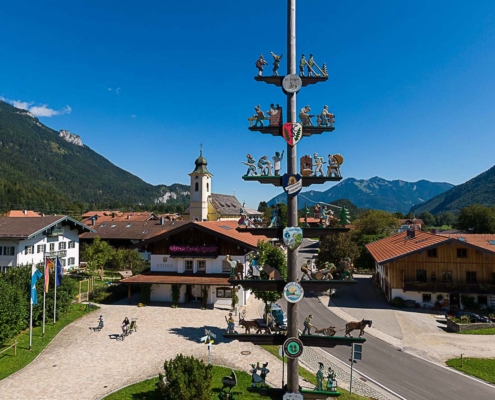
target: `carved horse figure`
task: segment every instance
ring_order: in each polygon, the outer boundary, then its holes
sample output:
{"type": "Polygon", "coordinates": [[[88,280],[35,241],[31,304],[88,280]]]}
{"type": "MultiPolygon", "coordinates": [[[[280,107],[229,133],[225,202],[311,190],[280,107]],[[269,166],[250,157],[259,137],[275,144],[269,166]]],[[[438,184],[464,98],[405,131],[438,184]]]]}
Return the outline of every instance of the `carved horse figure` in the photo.
{"type": "Polygon", "coordinates": [[[364,334],[364,330],[366,326],[371,327],[372,325],[372,320],[367,320],[363,319],[362,321],[356,322],[358,321],[353,321],[346,324],[346,329],[345,336],[350,335],[348,336],[353,337],[350,333],[354,330],[355,330],[359,329],[360,331],[359,337],[360,337],[364,334]]]}

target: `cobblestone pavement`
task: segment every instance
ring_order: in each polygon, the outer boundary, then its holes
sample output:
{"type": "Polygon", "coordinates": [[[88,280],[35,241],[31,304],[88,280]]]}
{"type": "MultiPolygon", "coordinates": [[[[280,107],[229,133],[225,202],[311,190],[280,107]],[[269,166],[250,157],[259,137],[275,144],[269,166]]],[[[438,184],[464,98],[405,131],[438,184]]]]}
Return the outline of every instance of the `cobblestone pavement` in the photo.
{"type": "MultiPolygon", "coordinates": [[[[256,345],[234,341],[228,342],[221,337],[226,325],[225,320],[228,310],[206,310],[152,306],[140,308],[134,305],[102,305],[100,310],[85,316],[64,328],[39,357],[29,365],[15,374],[0,381],[0,396],[1,400],[14,399],[79,399],[98,399],[120,388],[158,375],[163,369],[163,362],[179,353],[207,360],[207,346],[199,342],[207,327],[218,336],[212,348],[211,363],[248,371],[251,363],[268,362],[270,371],[266,382],[274,386],[280,386],[282,375],[282,362],[256,345]],[[138,331],[120,342],[114,338],[121,332],[120,325],[125,316],[138,319],[138,331]],[[89,327],[96,326],[99,314],[104,315],[105,325],[101,332],[94,332],[89,327]],[[243,350],[251,353],[248,355],[242,355],[243,350]]],[[[301,380],[301,386],[308,387],[307,383],[301,380]]]]}

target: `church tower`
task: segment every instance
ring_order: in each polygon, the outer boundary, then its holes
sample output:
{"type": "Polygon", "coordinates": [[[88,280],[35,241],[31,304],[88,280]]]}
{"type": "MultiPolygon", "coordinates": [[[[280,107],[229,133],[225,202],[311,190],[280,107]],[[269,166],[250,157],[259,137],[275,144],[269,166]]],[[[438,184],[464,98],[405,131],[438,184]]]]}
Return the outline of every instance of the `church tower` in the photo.
{"type": "Polygon", "coordinates": [[[195,162],[195,170],[189,174],[190,178],[190,202],[189,213],[191,221],[197,220],[199,221],[208,220],[208,206],[211,195],[211,182],[212,174],[207,169],[207,161],[202,155],[202,149],[200,149],[200,155],[195,162]]]}

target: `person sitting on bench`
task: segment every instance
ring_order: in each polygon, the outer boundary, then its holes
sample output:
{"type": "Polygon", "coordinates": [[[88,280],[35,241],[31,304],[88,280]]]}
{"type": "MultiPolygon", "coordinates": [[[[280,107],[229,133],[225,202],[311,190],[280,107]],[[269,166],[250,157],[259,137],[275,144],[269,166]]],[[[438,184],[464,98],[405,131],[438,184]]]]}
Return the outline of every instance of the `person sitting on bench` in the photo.
{"type": "Polygon", "coordinates": [[[128,318],[129,317],[125,317],[125,318],[122,323],[122,329],[123,333],[127,334],[129,330],[130,322],[128,318]]]}

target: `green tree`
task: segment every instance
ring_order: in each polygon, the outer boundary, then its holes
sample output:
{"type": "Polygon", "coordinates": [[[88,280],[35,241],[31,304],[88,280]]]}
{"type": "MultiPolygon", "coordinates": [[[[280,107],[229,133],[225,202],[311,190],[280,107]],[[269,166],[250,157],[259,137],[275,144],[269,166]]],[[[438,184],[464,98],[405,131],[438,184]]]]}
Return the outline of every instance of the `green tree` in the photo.
{"type": "Polygon", "coordinates": [[[159,379],[158,386],[164,400],[210,400],[212,396],[211,386],[213,377],[212,366],[204,364],[202,360],[180,354],[171,360],[165,361],[164,366],[164,374],[159,373],[159,379]]]}
{"type": "Polygon", "coordinates": [[[345,257],[349,257],[353,260],[357,258],[360,253],[359,248],[353,239],[351,232],[346,232],[328,236],[325,236],[320,242],[320,246],[318,254],[318,267],[322,268],[325,262],[330,262],[337,265],[340,260],[345,257]]]}
{"type": "Polygon", "coordinates": [[[394,232],[394,230],[398,228],[399,224],[399,220],[392,214],[388,212],[379,210],[367,210],[360,218],[353,223],[354,227],[360,234],[365,235],[373,235],[390,234],[394,232]]]}
{"type": "MultiPolygon", "coordinates": [[[[279,271],[283,279],[287,280],[287,258],[284,252],[277,247],[274,247],[271,243],[267,243],[260,240],[257,245],[257,251],[259,258],[258,263],[261,267],[267,264],[279,271]]],[[[275,302],[282,298],[282,293],[275,291],[268,291],[257,289],[253,289],[253,293],[256,298],[262,300],[265,304],[265,309],[271,303],[275,302]]],[[[268,279],[268,276],[261,270],[261,279],[268,279]]]]}
{"type": "Polygon", "coordinates": [[[112,259],[109,265],[113,270],[128,270],[130,269],[133,273],[133,275],[139,274],[148,267],[148,262],[144,260],[141,256],[136,250],[130,249],[121,248],[115,251],[114,251],[112,259]]]}
{"type": "Polygon", "coordinates": [[[462,230],[471,231],[474,233],[483,234],[495,233],[495,207],[488,207],[483,205],[475,204],[462,209],[459,215],[457,223],[457,228],[462,230]]]}
{"type": "Polygon", "coordinates": [[[257,212],[258,211],[264,213],[268,207],[267,203],[265,201],[261,201],[259,204],[257,212]]]}
{"type": "Polygon", "coordinates": [[[435,225],[437,226],[441,226],[445,225],[450,226],[456,224],[457,219],[455,215],[451,212],[444,212],[446,213],[441,213],[436,215],[435,218],[435,225]]]}
{"type": "Polygon", "coordinates": [[[102,241],[97,235],[93,241],[93,243],[85,247],[82,254],[82,258],[87,264],[88,268],[92,274],[96,273],[98,269],[105,269],[108,263],[113,259],[115,251],[106,241],[102,241]]]}
{"type": "Polygon", "coordinates": [[[419,218],[423,220],[424,224],[428,226],[433,226],[435,223],[435,218],[430,212],[426,211],[419,215],[419,218]]]}

